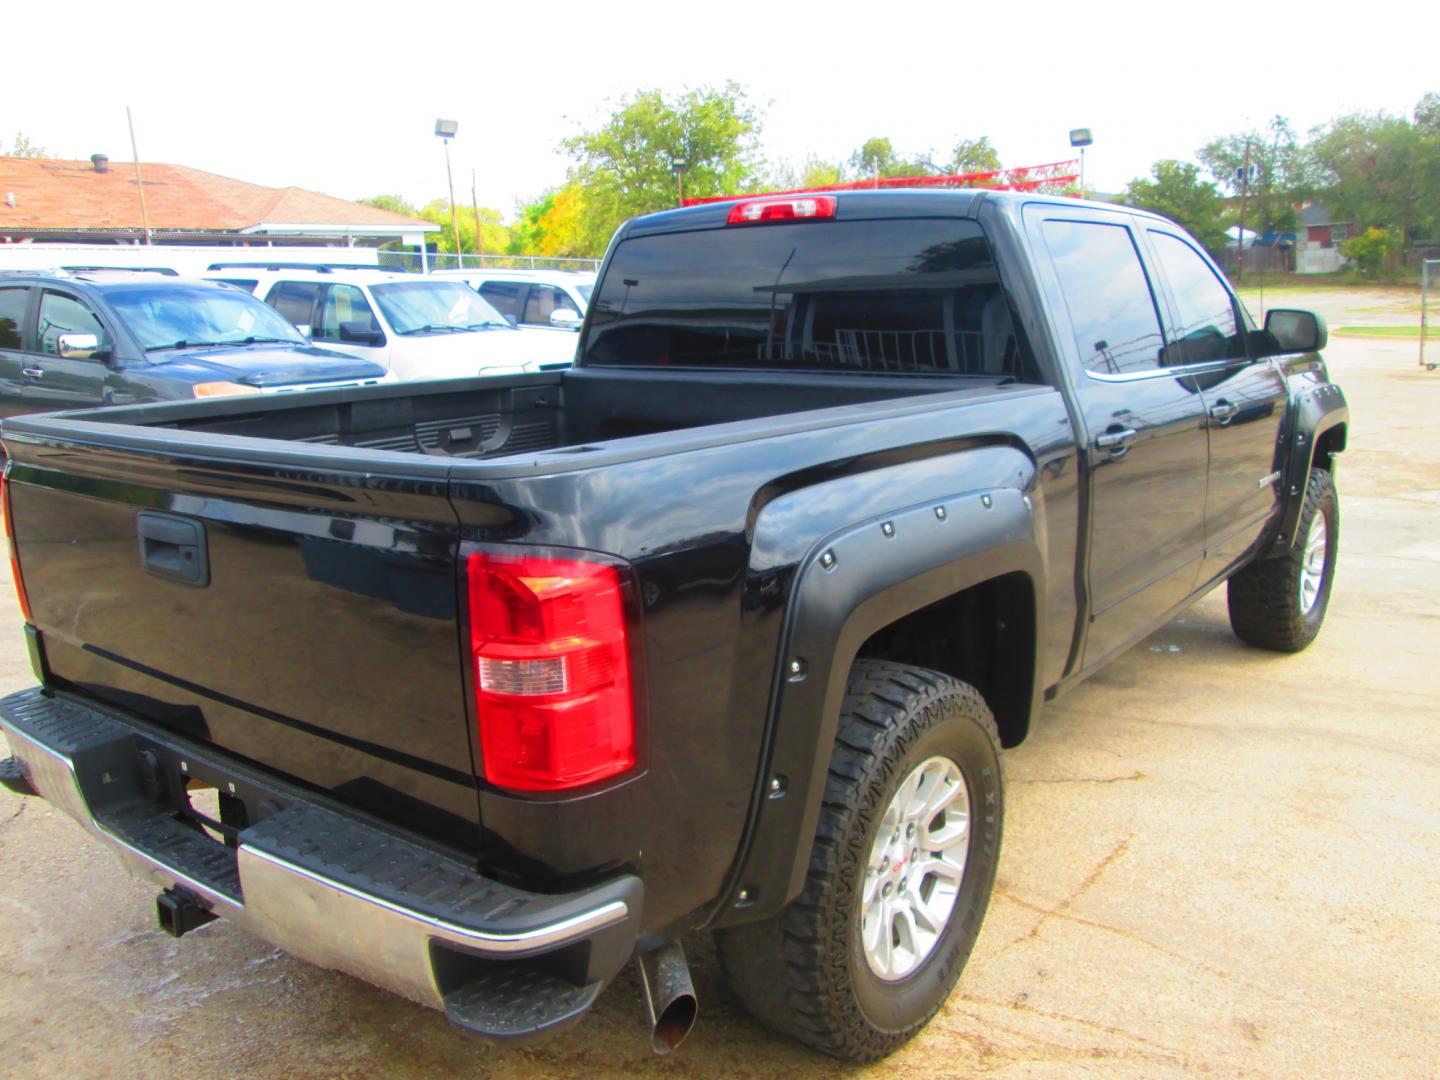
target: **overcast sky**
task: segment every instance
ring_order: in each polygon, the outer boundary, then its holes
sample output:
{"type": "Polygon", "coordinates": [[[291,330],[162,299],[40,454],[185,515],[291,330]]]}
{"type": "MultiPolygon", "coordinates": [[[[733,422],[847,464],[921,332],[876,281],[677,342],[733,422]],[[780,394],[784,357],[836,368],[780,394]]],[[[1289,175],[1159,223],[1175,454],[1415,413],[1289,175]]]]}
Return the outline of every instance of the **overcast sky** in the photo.
{"type": "Polygon", "coordinates": [[[1325,4],[1114,2],[1105,4],[821,3],[427,3],[117,3],[83,4],[17,3],[6,6],[5,102],[0,108],[0,140],[8,151],[17,129],[58,157],[131,159],[124,105],[132,105],[142,160],[177,163],[271,186],[295,185],[349,198],[392,192],[420,205],[445,193],[444,157],[432,125],[441,116],[460,122],[452,149],[457,202],[468,205],[473,168],[480,202],[512,218],[516,204],[563,182],[567,161],[556,151],[560,139],[603,120],[621,97],[641,87],[670,91],[737,80],[764,109],[764,152],[774,160],[842,159],[869,137],[886,134],[900,153],[946,152],[959,137],[989,136],[1007,166],[1069,158],[1068,129],[1089,125],[1096,140],[1087,157],[1088,187],[1114,191],[1165,157],[1190,158],[1208,138],[1287,115],[1299,132],[1347,111],[1405,112],[1440,79],[1418,45],[1438,28],[1422,5],[1381,0],[1329,10],[1325,4]]]}

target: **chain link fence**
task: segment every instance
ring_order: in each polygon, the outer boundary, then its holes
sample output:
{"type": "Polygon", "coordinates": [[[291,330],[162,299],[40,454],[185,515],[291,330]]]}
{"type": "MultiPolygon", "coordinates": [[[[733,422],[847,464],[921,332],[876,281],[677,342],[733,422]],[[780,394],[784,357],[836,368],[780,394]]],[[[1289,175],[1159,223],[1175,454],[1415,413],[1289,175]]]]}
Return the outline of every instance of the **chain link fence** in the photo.
{"type": "Polygon", "coordinates": [[[424,258],[417,251],[391,251],[381,250],[378,254],[380,268],[420,273],[439,270],[530,269],[597,271],[601,260],[587,258],[549,257],[526,255],[485,255],[429,252],[424,258]]]}

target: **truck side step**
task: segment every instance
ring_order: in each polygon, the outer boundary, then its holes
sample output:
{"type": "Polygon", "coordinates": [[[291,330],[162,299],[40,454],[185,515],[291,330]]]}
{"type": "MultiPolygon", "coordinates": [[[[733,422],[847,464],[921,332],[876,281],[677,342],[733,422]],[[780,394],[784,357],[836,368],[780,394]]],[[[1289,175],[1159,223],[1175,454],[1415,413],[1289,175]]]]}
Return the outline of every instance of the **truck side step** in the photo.
{"type": "Polygon", "coordinates": [[[605,984],[600,980],[581,987],[534,964],[521,961],[485,965],[472,980],[443,996],[446,1017],[459,1027],[490,1039],[509,1041],[531,1039],[560,1029],[580,1019],[595,1001],[605,984]]]}

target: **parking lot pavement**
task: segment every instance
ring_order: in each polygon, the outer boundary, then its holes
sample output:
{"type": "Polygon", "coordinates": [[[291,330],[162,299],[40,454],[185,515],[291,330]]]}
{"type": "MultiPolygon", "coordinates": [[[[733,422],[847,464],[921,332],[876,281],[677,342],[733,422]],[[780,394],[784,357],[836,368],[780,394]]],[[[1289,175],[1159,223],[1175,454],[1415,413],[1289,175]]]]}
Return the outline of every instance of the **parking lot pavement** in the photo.
{"type": "MultiPolygon", "coordinates": [[[[1244,647],[1229,634],[1222,590],[1045,711],[1030,739],[1007,756],[1009,806],[997,895],[962,983],[931,1026],[900,1054],[865,1071],[876,1075],[1135,1076],[1433,1076],[1440,1057],[1440,494],[1440,374],[1417,370],[1413,343],[1337,339],[1326,354],[1352,405],[1351,447],[1341,460],[1342,540],[1337,582],[1324,633],[1308,652],[1284,658],[1244,647]]],[[[443,1018],[353,980],[304,965],[220,921],[178,942],[155,929],[152,892],[43,802],[0,797],[0,1074],[170,1076],[177,1069],[209,1076],[449,1075],[833,1075],[835,1066],[761,1030],[727,997],[705,940],[690,942],[702,1019],[676,1060],[651,1056],[633,972],[619,979],[583,1023],[546,1043],[513,1050],[482,1045],[449,1028],[443,1018]]],[[[7,579],[0,619],[0,690],[30,682],[7,579]]],[[[1338,325],[1353,297],[1307,297],[1338,325]]]]}

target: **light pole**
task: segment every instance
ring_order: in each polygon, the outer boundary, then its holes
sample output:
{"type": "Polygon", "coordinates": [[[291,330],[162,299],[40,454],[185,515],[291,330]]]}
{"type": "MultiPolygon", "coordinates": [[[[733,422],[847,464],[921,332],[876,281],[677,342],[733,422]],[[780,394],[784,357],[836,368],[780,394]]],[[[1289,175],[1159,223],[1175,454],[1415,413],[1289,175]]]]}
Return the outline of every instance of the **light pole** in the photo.
{"type": "Polygon", "coordinates": [[[1082,199],[1086,197],[1085,174],[1085,148],[1093,143],[1092,134],[1090,128],[1076,128],[1069,132],[1070,143],[1072,147],[1079,148],[1080,154],[1080,194],[1082,199]]]}
{"type": "Polygon", "coordinates": [[[441,137],[445,150],[445,155],[452,221],[452,230],[457,258],[457,267],[463,269],[463,261],[459,234],[450,158],[448,150],[450,139],[454,137],[458,129],[458,122],[452,120],[436,119],[434,132],[436,136],[441,137]]]}
{"type": "Polygon", "coordinates": [[[670,162],[673,175],[676,177],[677,185],[677,207],[683,206],[683,175],[687,165],[686,159],[679,157],[672,157],[670,162]]]}

